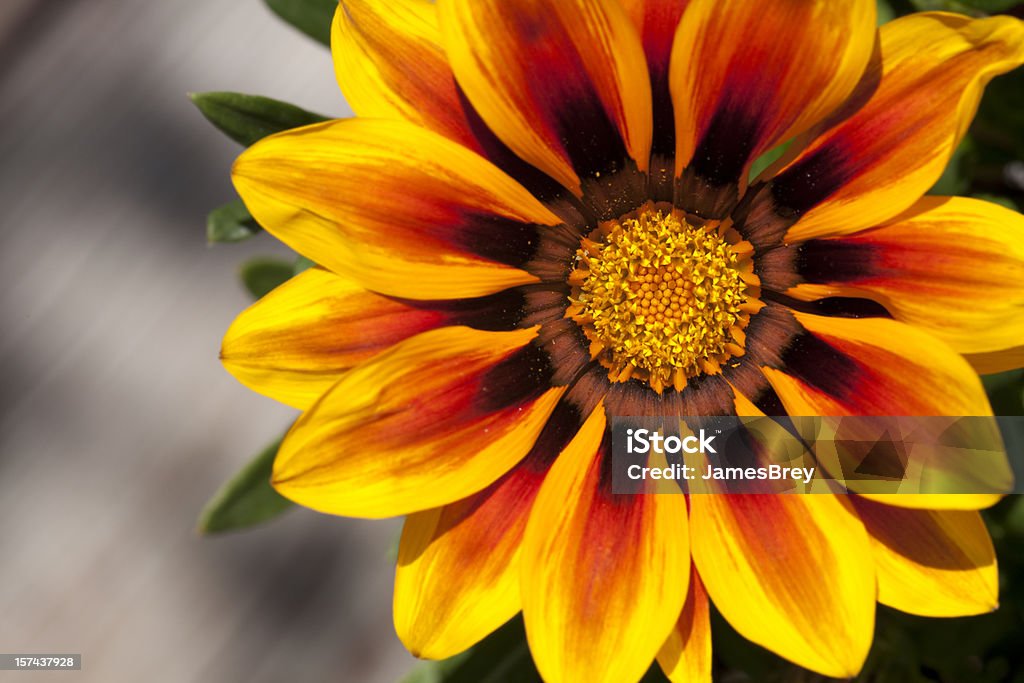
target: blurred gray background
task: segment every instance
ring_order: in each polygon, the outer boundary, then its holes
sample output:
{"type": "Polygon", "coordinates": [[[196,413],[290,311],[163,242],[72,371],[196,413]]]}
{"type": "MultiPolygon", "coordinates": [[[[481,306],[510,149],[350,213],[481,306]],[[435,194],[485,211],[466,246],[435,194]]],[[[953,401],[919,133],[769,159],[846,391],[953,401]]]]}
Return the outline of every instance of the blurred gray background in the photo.
{"type": "Polygon", "coordinates": [[[193,530],[201,506],[223,481],[290,424],[292,412],[237,385],[216,360],[220,336],[249,299],[236,280],[237,265],[247,257],[281,251],[265,234],[242,245],[206,246],[203,219],[209,209],[233,198],[227,171],[239,149],[204,121],[185,96],[188,91],[231,90],[275,96],[332,116],[349,114],[336,87],[328,52],[275,18],[258,0],[187,0],[176,2],[131,2],[124,0],[0,0],[0,506],[0,652],[82,652],[82,673],[0,672],[1,680],[176,681],[393,681],[413,665],[391,628],[392,546],[399,524],[330,518],[298,509],[265,527],[229,536],[202,538],[193,530]]]}

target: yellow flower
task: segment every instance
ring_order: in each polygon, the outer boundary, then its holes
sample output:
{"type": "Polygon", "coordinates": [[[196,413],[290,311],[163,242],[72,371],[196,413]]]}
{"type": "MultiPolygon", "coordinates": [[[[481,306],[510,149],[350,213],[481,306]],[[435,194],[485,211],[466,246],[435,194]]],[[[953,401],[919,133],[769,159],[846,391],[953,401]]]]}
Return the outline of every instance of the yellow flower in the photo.
{"type": "Polygon", "coordinates": [[[345,0],[335,16],[332,47],[339,82],[357,116],[278,134],[246,150],[233,169],[235,186],[262,226],[320,266],[296,277],[240,315],[223,341],[224,364],[245,385],[304,411],[282,445],[272,480],[281,494],[323,513],[376,518],[407,514],[398,560],[394,614],[401,640],[417,655],[438,659],[462,651],[522,610],[535,664],[550,681],[636,681],[655,658],[674,681],[710,679],[709,599],[743,636],[809,669],[839,678],[859,671],[871,642],[876,601],[910,613],[938,616],[976,614],[996,608],[997,580],[992,546],[977,511],[995,497],[733,496],[612,495],[608,479],[609,415],[991,415],[977,372],[1016,367],[1024,361],[1024,217],[974,199],[925,197],[968,127],[986,81],[1024,62],[1024,27],[1012,17],[972,19],[941,13],[911,15],[876,29],[875,0],[400,0],[345,0]],[[754,159],[790,139],[788,153],[749,184],[754,159]]]}

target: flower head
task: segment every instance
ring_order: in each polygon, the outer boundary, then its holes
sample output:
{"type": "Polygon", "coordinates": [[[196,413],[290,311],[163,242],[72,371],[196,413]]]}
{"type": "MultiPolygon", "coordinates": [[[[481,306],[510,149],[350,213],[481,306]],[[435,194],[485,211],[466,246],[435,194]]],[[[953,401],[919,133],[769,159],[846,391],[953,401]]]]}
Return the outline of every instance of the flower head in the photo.
{"type": "Polygon", "coordinates": [[[710,674],[709,599],[742,635],[801,665],[832,677],[856,674],[870,646],[876,601],[910,612],[943,617],[994,609],[997,589],[993,550],[977,511],[995,497],[650,495],[616,496],[608,483],[609,416],[635,415],[991,415],[977,372],[1021,365],[1024,217],[975,199],[925,197],[965,132],[987,80],[1024,62],[1024,25],[1009,16],[975,20],[944,13],[912,15],[875,29],[875,0],[689,0],[343,0],[335,16],[332,48],[341,88],[359,117],[309,126],[268,138],[246,151],[234,166],[233,181],[255,217],[275,236],[318,263],[241,314],[224,339],[223,362],[244,384],[304,411],[282,446],[273,474],[277,490],[303,505],[329,513],[367,517],[407,516],[399,553],[394,610],[399,635],[413,652],[432,659],[457,654],[521,611],[539,671],[549,680],[637,680],[655,657],[672,680],[707,680],[710,674]],[[755,159],[788,141],[784,155],[751,181],[755,159]]]}

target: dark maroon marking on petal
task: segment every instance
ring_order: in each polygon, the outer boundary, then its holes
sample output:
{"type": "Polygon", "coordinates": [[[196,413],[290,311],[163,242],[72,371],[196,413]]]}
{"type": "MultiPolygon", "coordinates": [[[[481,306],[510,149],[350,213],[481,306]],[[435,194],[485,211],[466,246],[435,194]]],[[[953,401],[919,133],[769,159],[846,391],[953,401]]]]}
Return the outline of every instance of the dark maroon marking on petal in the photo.
{"type": "Polygon", "coordinates": [[[723,219],[729,215],[738,203],[738,186],[733,184],[715,185],[698,175],[692,166],[684,169],[679,179],[676,181],[673,202],[677,207],[689,214],[705,219],[723,219]]]}
{"type": "Polygon", "coordinates": [[[555,180],[519,157],[500,140],[487,125],[465,95],[461,87],[456,84],[457,93],[471,131],[487,158],[521,184],[570,227],[582,235],[596,220],[596,216],[590,215],[588,211],[571,192],[555,180]]]}
{"type": "Polygon", "coordinates": [[[805,301],[796,299],[781,293],[764,291],[761,296],[764,300],[778,303],[790,309],[822,316],[850,318],[892,317],[886,308],[881,304],[873,300],[859,297],[828,297],[812,301],[805,301]]]}
{"type": "Polygon", "coordinates": [[[533,448],[520,465],[536,472],[546,472],[561,452],[576,435],[588,417],[596,407],[602,396],[594,394],[586,383],[576,382],[567,392],[556,406],[551,416],[539,436],[533,448]]]}
{"type": "Polygon", "coordinates": [[[772,199],[777,212],[782,215],[799,217],[837,191],[854,176],[854,160],[848,150],[837,140],[830,144],[826,145],[788,168],[770,182],[772,199]]]}
{"type": "Polygon", "coordinates": [[[525,7],[507,4],[500,8],[504,22],[518,39],[527,58],[524,75],[541,118],[532,124],[546,127],[548,135],[562,145],[574,170],[583,183],[584,203],[603,221],[633,210],[646,196],[646,179],[635,168],[616,123],[603,104],[585,66],[583,59],[560,22],[554,21],[538,6],[525,7]],[[610,188],[607,183],[615,176],[622,176],[610,188]],[[640,201],[634,202],[634,195],[640,196],[640,201]]]}
{"type": "Polygon", "coordinates": [[[768,182],[757,183],[748,190],[732,214],[733,219],[741,234],[760,251],[778,245],[782,240],[787,230],[799,220],[801,216],[843,187],[855,174],[850,154],[838,144],[831,144],[821,148],[811,155],[801,160],[768,182]]]}
{"type": "Polygon", "coordinates": [[[796,270],[806,283],[839,283],[855,281],[878,274],[879,268],[880,250],[873,245],[858,241],[839,239],[824,240],[814,239],[801,244],[797,252],[796,270]]]}
{"type": "Polygon", "coordinates": [[[773,203],[770,184],[762,181],[751,185],[732,212],[731,217],[734,225],[743,237],[753,245],[758,255],[779,245],[788,228],[798,220],[799,216],[791,215],[780,215],[773,203]]]}
{"type": "Polygon", "coordinates": [[[491,331],[507,331],[529,327],[562,318],[568,303],[567,292],[554,291],[536,284],[507,289],[497,293],[473,298],[438,300],[412,300],[393,297],[387,297],[406,306],[429,313],[435,313],[446,325],[465,325],[477,329],[491,331]]]}
{"type": "Polygon", "coordinates": [[[588,415],[597,403],[606,398],[609,385],[607,368],[595,361],[591,361],[579,375],[566,395],[566,399],[571,399],[580,409],[581,413],[588,415]]]}
{"type": "Polygon", "coordinates": [[[679,180],[676,190],[676,205],[688,212],[710,219],[722,219],[729,215],[738,202],[739,183],[747,163],[754,151],[758,137],[758,117],[747,112],[745,106],[724,104],[716,109],[694,152],[693,157],[679,180]]]}
{"type": "MultiPolygon", "coordinates": [[[[829,197],[854,178],[862,167],[876,161],[886,150],[874,150],[868,155],[857,151],[865,146],[854,137],[838,135],[813,153],[791,166],[769,181],[752,185],[741,199],[732,216],[739,230],[759,251],[778,245],[789,228],[799,220],[802,215],[829,197]]],[[[854,115],[868,102],[879,87],[882,72],[880,47],[877,39],[872,57],[860,81],[846,101],[815,128],[818,133],[835,128],[854,115]]]]}
{"type": "Polygon", "coordinates": [[[674,155],[652,154],[650,164],[648,182],[648,192],[651,200],[655,202],[674,203],[675,181],[675,166],[674,155]]]}
{"type": "Polygon", "coordinates": [[[539,347],[532,343],[513,352],[490,368],[479,379],[478,390],[474,403],[475,411],[481,415],[499,411],[514,405],[532,402],[544,394],[552,385],[553,369],[548,357],[539,347]]]}
{"type": "MultiPolygon", "coordinates": [[[[500,216],[473,211],[462,210],[455,212],[462,215],[450,217],[451,222],[441,222],[446,220],[444,216],[437,216],[438,225],[449,228],[449,239],[463,250],[489,260],[515,267],[521,268],[533,258],[537,251],[540,243],[540,232],[547,227],[534,224],[525,223],[500,216]]],[[[424,218],[425,213],[416,214],[418,220],[424,218]]]]}
{"type": "Polygon", "coordinates": [[[543,286],[529,286],[523,288],[525,296],[524,315],[519,323],[521,327],[530,327],[540,324],[554,323],[563,318],[569,302],[569,292],[568,287],[564,285],[560,288],[549,289],[543,286]]]}
{"type": "Polygon", "coordinates": [[[648,67],[651,88],[653,133],[648,188],[649,198],[656,202],[672,202],[674,193],[675,157],[676,141],[674,111],[669,79],[669,69],[675,34],[686,3],[679,0],[668,0],[664,2],[649,0],[645,4],[641,36],[648,67]]]}
{"type": "Polygon", "coordinates": [[[805,332],[791,342],[782,355],[781,371],[840,401],[844,402],[856,394],[858,384],[867,376],[871,374],[869,370],[855,360],[839,351],[811,333],[805,332]]]}
{"type": "Polygon", "coordinates": [[[653,390],[647,382],[635,379],[624,382],[610,382],[605,371],[605,381],[609,384],[608,395],[606,404],[609,416],[636,416],[640,415],[665,416],[735,415],[732,390],[721,375],[698,375],[690,379],[686,387],[680,392],[668,387],[660,394],[653,390]]]}
{"type": "Polygon", "coordinates": [[[580,176],[584,202],[602,221],[617,218],[634,210],[649,199],[647,177],[638,170],[635,162],[631,159],[624,157],[621,161],[609,167],[610,170],[602,171],[600,176],[580,176]]]}

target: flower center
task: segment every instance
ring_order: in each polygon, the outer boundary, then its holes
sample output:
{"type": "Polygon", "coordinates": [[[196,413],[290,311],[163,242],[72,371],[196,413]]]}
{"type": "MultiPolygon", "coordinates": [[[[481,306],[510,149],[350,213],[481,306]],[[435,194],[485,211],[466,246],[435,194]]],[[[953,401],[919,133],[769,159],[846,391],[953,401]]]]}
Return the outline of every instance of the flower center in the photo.
{"type": "Polygon", "coordinates": [[[648,206],[629,216],[603,224],[583,240],[577,255],[577,267],[570,277],[573,288],[568,314],[581,325],[591,343],[591,354],[609,368],[612,380],[646,379],[658,393],[669,384],[681,391],[690,376],[719,373],[723,362],[743,354],[744,328],[761,303],[756,300],[758,279],[752,272],[751,246],[717,222],[698,226],[690,223],[672,211],[648,206]]]}

